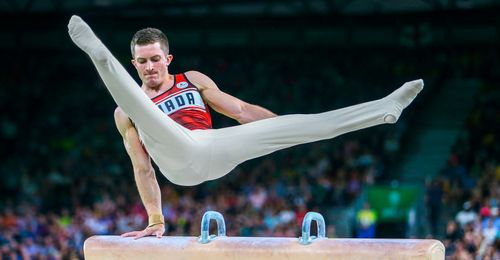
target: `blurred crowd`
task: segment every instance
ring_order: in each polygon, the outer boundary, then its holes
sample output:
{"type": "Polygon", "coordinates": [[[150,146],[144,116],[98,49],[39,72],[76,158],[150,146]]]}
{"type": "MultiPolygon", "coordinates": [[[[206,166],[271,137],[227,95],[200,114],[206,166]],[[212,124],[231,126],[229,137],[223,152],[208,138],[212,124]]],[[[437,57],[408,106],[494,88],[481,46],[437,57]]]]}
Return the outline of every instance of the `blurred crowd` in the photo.
{"type": "Polygon", "coordinates": [[[500,216],[499,212],[500,202],[500,142],[498,134],[500,130],[500,107],[498,100],[500,93],[497,82],[483,84],[481,91],[474,108],[470,115],[463,133],[454,145],[450,154],[445,168],[428,184],[428,215],[432,234],[443,236],[447,254],[452,259],[500,259],[500,216]]]}

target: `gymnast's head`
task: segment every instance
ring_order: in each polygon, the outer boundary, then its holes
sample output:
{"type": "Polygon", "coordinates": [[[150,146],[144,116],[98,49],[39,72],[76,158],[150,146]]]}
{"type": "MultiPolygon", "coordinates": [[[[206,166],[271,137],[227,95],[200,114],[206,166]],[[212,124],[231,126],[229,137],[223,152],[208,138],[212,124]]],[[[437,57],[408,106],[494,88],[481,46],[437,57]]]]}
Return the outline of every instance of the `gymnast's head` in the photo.
{"type": "Polygon", "coordinates": [[[174,57],[169,52],[169,44],[166,35],[160,30],[153,28],[146,28],[136,32],[132,39],[130,44],[132,56],[132,62],[138,73],[143,83],[146,87],[155,88],[160,87],[168,76],[168,66],[174,57]]]}

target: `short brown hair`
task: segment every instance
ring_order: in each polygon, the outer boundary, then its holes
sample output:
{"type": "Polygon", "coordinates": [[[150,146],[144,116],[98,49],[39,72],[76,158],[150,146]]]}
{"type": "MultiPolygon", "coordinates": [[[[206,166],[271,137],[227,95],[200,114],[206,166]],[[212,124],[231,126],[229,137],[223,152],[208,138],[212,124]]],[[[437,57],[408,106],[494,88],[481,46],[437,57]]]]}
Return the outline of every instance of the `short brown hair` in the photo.
{"type": "Polygon", "coordinates": [[[132,57],[134,57],[135,53],[135,46],[138,45],[144,45],[153,44],[157,42],[161,43],[160,44],[161,49],[167,54],[169,53],[169,46],[168,39],[164,33],[160,30],[155,28],[146,28],[140,30],[135,33],[130,44],[132,57]]]}

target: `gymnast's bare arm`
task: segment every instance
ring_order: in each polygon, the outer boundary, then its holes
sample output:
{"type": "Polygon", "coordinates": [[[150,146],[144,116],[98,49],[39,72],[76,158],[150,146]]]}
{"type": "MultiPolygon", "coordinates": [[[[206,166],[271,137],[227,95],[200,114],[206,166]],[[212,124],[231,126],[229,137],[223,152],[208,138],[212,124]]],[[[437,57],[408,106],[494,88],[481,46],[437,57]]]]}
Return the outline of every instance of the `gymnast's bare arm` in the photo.
{"type": "Polygon", "coordinates": [[[196,71],[187,71],[185,74],[190,81],[199,89],[205,102],[217,112],[236,120],[241,124],[247,123],[276,116],[274,113],[262,107],[245,102],[220,90],[217,86],[208,76],[196,71]]]}
{"type": "MultiPolygon", "coordinates": [[[[117,108],[114,114],[115,122],[118,129],[123,138],[124,145],[132,163],[136,183],[140,196],[149,216],[162,214],[161,207],[161,194],[160,190],[151,161],[149,156],[143,148],[136,129],[127,116],[120,108],[117,108]]],[[[122,234],[123,237],[131,237],[138,238],[153,235],[161,237],[165,231],[165,227],[163,223],[150,226],[141,231],[135,231],[122,234]]]]}

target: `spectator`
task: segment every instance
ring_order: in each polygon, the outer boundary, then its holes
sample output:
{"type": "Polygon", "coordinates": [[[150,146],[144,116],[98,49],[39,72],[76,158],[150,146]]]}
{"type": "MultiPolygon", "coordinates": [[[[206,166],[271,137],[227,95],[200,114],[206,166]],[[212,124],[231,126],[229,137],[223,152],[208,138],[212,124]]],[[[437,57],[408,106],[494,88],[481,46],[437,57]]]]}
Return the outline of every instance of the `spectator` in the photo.
{"type": "Polygon", "coordinates": [[[472,209],[472,206],[470,202],[468,201],[463,204],[463,210],[460,211],[456,216],[456,221],[461,225],[459,226],[463,229],[467,224],[475,222],[477,220],[478,216],[472,209]]]}
{"type": "Polygon", "coordinates": [[[366,202],[365,202],[362,209],[357,213],[357,228],[356,237],[359,238],[374,238],[376,229],[377,217],[376,212],[372,209],[370,208],[370,204],[366,202]]]}

